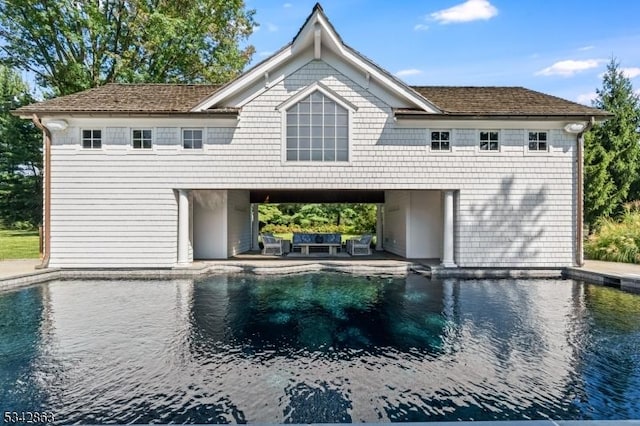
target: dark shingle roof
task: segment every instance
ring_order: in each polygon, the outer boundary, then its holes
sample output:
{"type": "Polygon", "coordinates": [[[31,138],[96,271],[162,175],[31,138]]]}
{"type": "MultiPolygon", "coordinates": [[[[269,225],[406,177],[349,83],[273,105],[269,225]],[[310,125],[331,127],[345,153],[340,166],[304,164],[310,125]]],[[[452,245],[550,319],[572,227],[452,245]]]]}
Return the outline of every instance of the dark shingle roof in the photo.
{"type": "Polygon", "coordinates": [[[609,115],[604,111],[589,107],[557,97],[521,87],[468,87],[446,86],[414,86],[413,89],[429,100],[445,113],[453,115],[515,115],[532,116],[541,115],[545,116],[588,115],[609,115]]]}
{"type": "MultiPolygon", "coordinates": [[[[93,89],[36,103],[19,108],[14,113],[23,115],[35,113],[137,113],[150,114],[187,113],[223,86],[217,85],[136,84],[109,84],[93,89]]],[[[604,111],[592,108],[556,97],[520,87],[465,87],[419,86],[411,88],[437,106],[447,116],[557,116],[585,115],[605,116],[609,114],[604,111]]],[[[405,109],[398,109],[395,113],[409,115],[425,115],[424,111],[405,109]]],[[[237,112],[235,108],[218,108],[208,112],[228,113],[237,112]]],[[[442,115],[429,114],[434,118],[442,115]]]]}
{"type": "Polygon", "coordinates": [[[36,103],[22,107],[15,111],[18,113],[75,112],[96,112],[155,113],[181,113],[188,112],[200,102],[208,97],[218,89],[221,85],[187,85],[165,84],[119,84],[113,83],[72,94],[36,103]]]}

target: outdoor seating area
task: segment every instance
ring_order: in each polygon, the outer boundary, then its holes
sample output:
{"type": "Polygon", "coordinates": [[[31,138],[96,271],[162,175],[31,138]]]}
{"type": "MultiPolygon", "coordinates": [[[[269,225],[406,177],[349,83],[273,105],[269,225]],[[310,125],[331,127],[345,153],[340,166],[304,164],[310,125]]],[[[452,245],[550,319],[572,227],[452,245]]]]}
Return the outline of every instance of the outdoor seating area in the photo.
{"type": "Polygon", "coordinates": [[[371,246],[372,234],[367,234],[346,240],[344,245],[342,241],[342,235],[339,233],[299,233],[297,232],[292,234],[292,240],[288,240],[277,237],[270,233],[260,233],[263,246],[261,254],[265,255],[278,256],[285,256],[289,254],[293,254],[305,257],[313,255],[344,256],[372,255],[371,246]]]}

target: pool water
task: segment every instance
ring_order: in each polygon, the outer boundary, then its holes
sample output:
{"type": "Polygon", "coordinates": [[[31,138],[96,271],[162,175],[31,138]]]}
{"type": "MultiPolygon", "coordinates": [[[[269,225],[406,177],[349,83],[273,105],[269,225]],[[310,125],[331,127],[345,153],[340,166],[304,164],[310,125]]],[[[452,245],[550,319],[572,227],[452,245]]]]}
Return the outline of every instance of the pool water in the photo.
{"type": "Polygon", "coordinates": [[[0,406],[3,411],[44,411],[54,414],[56,423],[168,423],[257,422],[276,423],[539,419],[617,419],[640,418],[640,296],[571,280],[429,280],[415,274],[400,278],[370,277],[323,273],[269,277],[239,274],[210,277],[202,280],[144,281],[57,281],[0,295],[0,406]]]}

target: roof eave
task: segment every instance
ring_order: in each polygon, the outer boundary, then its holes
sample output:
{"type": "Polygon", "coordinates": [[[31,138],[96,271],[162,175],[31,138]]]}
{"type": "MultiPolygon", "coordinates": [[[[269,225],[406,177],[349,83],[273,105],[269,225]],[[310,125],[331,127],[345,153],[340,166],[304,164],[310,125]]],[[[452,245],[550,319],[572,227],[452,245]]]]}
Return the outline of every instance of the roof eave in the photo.
{"type": "Polygon", "coordinates": [[[397,111],[393,113],[396,119],[418,120],[449,120],[453,121],[458,120],[524,120],[554,121],[561,120],[584,120],[588,121],[593,117],[599,121],[606,120],[614,115],[608,112],[586,113],[545,114],[489,114],[467,113],[456,113],[430,114],[419,111],[397,111]]]}
{"type": "Polygon", "coordinates": [[[221,111],[211,110],[207,110],[196,112],[168,111],[155,111],[151,112],[139,111],[70,111],[30,110],[26,111],[14,110],[11,113],[22,118],[30,118],[35,114],[39,116],[61,116],[84,117],[147,117],[151,118],[155,117],[196,118],[206,117],[225,118],[237,118],[241,110],[231,111],[227,110],[221,111]]]}

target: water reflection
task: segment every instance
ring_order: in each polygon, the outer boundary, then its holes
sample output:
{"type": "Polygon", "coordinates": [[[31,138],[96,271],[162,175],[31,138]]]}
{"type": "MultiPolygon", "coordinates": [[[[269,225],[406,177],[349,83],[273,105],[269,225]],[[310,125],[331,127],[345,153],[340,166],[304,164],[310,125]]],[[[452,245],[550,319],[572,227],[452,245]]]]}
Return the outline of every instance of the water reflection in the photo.
{"type": "Polygon", "coordinates": [[[126,281],[58,282],[0,295],[0,406],[48,409],[63,423],[273,422],[279,423],[446,420],[628,418],[640,418],[640,296],[571,281],[529,280],[430,281],[414,274],[404,279],[321,274],[260,278],[242,274],[212,277],[202,281],[126,281]]]}

